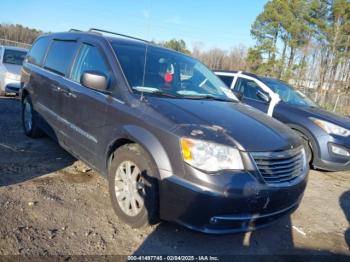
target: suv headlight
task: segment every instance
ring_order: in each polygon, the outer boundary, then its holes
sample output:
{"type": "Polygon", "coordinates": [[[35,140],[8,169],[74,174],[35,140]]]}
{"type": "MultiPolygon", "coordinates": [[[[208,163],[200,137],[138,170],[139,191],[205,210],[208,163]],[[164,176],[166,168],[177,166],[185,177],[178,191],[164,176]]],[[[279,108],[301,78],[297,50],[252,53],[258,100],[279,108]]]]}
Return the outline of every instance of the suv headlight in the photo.
{"type": "Polygon", "coordinates": [[[6,72],[5,74],[5,78],[12,80],[20,81],[20,75],[14,74],[15,73],[6,72]]]}
{"type": "Polygon", "coordinates": [[[333,134],[345,137],[350,135],[350,130],[329,122],[315,118],[310,118],[316,125],[323,129],[323,130],[329,134],[333,134]]]}
{"type": "Polygon", "coordinates": [[[244,168],[243,162],[239,150],[235,148],[206,141],[186,138],[181,138],[180,142],[182,151],[183,160],[192,166],[205,171],[212,172],[223,170],[243,170],[244,168]]]}

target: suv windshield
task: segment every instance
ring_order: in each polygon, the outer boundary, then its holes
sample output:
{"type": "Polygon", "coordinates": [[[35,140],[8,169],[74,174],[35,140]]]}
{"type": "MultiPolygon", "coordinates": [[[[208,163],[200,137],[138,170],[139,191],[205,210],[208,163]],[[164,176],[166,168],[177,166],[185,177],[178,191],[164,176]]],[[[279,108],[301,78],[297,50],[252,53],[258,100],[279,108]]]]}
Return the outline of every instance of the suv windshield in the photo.
{"type": "Polygon", "coordinates": [[[175,98],[204,99],[210,99],[228,101],[238,101],[232,93],[219,78],[206,67],[195,59],[173,51],[150,45],[144,44],[132,45],[126,43],[112,42],[112,46],[116,54],[130,86],[134,91],[175,98]]]}
{"type": "Polygon", "coordinates": [[[26,52],[24,51],[15,50],[9,49],[5,49],[3,60],[4,65],[5,64],[9,64],[22,65],[23,63],[23,61],[26,55],[26,52]]]}
{"type": "Polygon", "coordinates": [[[280,96],[281,100],[289,104],[303,106],[318,107],[317,105],[301,92],[295,89],[286,83],[283,82],[279,80],[268,78],[262,78],[262,81],[268,86],[276,93],[280,96]]]}

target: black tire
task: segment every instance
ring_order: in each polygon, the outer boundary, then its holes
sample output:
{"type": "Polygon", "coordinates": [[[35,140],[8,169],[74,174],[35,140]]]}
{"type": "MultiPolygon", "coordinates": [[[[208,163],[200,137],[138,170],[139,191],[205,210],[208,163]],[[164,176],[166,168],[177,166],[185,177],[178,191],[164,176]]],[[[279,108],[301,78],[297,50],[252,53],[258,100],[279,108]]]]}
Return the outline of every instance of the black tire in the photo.
{"type": "MultiPolygon", "coordinates": [[[[138,144],[127,144],[117,149],[111,156],[110,160],[108,182],[109,180],[109,190],[112,206],[115,212],[122,221],[135,228],[138,228],[157,223],[158,221],[159,200],[158,195],[158,180],[155,178],[158,177],[158,170],[152,159],[146,151],[138,144]],[[137,188],[136,190],[143,199],[143,205],[138,204],[139,209],[139,213],[132,215],[127,214],[123,209],[122,205],[117,199],[117,192],[116,187],[117,183],[124,183],[119,181],[117,182],[118,178],[117,172],[118,168],[126,167],[122,165],[128,161],[135,165],[140,171],[138,177],[144,185],[143,190],[137,188]]],[[[130,200],[130,204],[125,204],[124,209],[132,209],[130,200]]],[[[130,190],[125,190],[125,186],[123,190],[117,190],[120,192],[130,192],[130,190]]],[[[128,203],[125,196],[124,203],[128,203]]]]}
{"type": "Polygon", "coordinates": [[[25,133],[28,137],[35,138],[41,137],[45,134],[44,133],[40,128],[38,125],[38,121],[37,114],[33,108],[31,100],[29,96],[26,96],[22,101],[22,125],[25,133]],[[26,114],[26,110],[30,111],[30,115],[26,114]],[[28,121],[32,121],[30,125],[29,126],[28,121]]]}

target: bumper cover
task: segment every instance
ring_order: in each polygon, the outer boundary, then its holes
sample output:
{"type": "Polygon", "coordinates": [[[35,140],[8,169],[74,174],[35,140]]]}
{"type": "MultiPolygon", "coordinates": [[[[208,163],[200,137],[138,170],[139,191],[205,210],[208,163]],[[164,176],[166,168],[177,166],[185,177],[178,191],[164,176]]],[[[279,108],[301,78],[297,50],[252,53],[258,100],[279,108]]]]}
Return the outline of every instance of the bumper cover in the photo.
{"type": "Polygon", "coordinates": [[[332,144],[345,149],[350,152],[350,137],[343,137],[328,135],[318,137],[317,142],[317,148],[316,157],[314,157],[313,166],[320,169],[330,171],[339,171],[350,170],[350,157],[339,155],[332,152],[330,145],[332,144]]]}
{"type": "Polygon", "coordinates": [[[14,93],[18,95],[19,94],[20,86],[20,81],[9,79],[5,78],[4,85],[4,89],[5,93],[14,93]]]}
{"type": "Polygon", "coordinates": [[[277,219],[294,211],[298,206],[302,198],[307,181],[307,174],[301,176],[292,184],[288,186],[270,186],[261,182],[256,178],[256,174],[249,172],[242,172],[236,174],[216,175],[209,177],[204,177],[201,184],[174,176],[162,180],[160,187],[160,217],[165,220],[176,222],[196,231],[212,234],[235,233],[253,230],[267,225],[277,219]],[[204,182],[210,179],[217,180],[210,183],[204,182]],[[217,186],[220,179],[223,187],[217,186]]]}
{"type": "Polygon", "coordinates": [[[6,85],[5,89],[5,93],[16,93],[14,94],[19,95],[19,91],[20,89],[19,85],[7,84],[9,85],[6,85]]]}

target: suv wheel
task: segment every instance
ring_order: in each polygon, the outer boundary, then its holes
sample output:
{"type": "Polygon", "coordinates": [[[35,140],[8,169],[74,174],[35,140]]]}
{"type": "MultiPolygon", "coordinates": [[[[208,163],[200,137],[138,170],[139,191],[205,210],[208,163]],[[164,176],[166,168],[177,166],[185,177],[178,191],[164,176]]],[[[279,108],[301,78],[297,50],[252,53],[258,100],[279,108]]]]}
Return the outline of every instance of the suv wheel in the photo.
{"type": "Polygon", "coordinates": [[[28,96],[23,99],[22,106],[22,123],[25,134],[30,137],[33,138],[39,137],[43,135],[43,131],[38,127],[37,122],[36,113],[33,109],[31,101],[29,97],[28,96]]]}
{"type": "Polygon", "coordinates": [[[146,225],[153,224],[158,220],[158,183],[156,178],[157,169],[151,158],[145,150],[140,146],[136,144],[128,144],[119,148],[112,154],[109,169],[109,188],[112,205],[119,218],[131,226],[137,228],[142,227],[146,225]]]}

